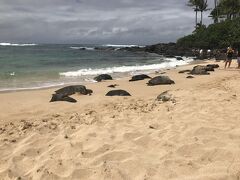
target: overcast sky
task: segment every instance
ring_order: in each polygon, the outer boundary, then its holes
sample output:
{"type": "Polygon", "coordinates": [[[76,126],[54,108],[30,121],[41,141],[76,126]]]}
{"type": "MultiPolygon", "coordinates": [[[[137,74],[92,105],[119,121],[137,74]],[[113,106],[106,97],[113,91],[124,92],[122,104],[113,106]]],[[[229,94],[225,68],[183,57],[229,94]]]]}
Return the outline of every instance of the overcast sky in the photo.
{"type": "MultiPolygon", "coordinates": [[[[174,42],[178,38],[192,32],[194,28],[195,15],[192,9],[186,6],[187,0],[0,0],[0,42],[6,42],[43,43],[93,43],[104,44],[108,43],[117,44],[151,44],[159,42],[174,42]]],[[[203,23],[209,24],[212,20],[207,17],[207,12],[203,23]]]]}

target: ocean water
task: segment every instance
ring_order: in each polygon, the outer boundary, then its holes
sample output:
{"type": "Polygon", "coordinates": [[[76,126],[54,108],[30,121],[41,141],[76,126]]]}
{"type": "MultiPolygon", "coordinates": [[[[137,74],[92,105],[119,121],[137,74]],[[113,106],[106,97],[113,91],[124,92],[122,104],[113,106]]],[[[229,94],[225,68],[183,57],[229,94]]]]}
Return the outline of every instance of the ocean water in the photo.
{"type": "Polygon", "coordinates": [[[96,50],[93,48],[98,47],[104,48],[112,46],[116,49],[125,46],[123,45],[85,45],[73,44],[55,45],[20,44],[0,43],[0,91],[6,91],[26,89],[33,89],[72,84],[83,84],[91,82],[92,84],[94,82],[93,78],[99,74],[106,73],[110,74],[115,78],[120,78],[126,76],[142,73],[149,73],[164,68],[174,67],[177,65],[185,65],[193,60],[185,57],[183,61],[179,61],[174,58],[170,59],[156,54],[152,54],[141,52],[133,52],[113,50],[96,50]]]}

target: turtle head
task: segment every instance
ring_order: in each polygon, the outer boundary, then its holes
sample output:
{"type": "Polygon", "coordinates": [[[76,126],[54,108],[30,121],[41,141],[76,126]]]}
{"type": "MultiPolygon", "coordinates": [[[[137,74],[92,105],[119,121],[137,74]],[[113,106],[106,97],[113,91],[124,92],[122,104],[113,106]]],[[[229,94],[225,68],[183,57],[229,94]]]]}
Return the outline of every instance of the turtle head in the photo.
{"type": "Polygon", "coordinates": [[[90,89],[86,89],[87,93],[88,94],[90,95],[94,92],[90,89]]]}

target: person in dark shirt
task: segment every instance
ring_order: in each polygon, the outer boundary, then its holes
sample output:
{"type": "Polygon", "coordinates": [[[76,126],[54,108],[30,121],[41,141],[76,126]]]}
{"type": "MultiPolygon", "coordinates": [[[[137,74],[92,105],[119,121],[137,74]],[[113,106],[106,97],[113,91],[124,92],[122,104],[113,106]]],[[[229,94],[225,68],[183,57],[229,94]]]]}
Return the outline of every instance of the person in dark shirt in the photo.
{"type": "Polygon", "coordinates": [[[228,47],[226,55],[227,55],[227,57],[225,63],[225,69],[228,65],[228,68],[230,68],[233,56],[234,52],[234,50],[230,47],[228,47]]]}
{"type": "Polygon", "coordinates": [[[236,68],[240,68],[240,49],[238,49],[237,55],[237,59],[238,67],[236,68]]]}

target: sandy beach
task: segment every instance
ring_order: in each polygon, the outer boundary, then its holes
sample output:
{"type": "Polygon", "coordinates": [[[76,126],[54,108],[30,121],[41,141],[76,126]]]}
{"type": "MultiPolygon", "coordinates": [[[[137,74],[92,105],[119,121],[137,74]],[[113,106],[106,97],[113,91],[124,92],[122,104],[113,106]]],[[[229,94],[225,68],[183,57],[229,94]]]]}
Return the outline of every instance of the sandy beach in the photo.
{"type": "MultiPolygon", "coordinates": [[[[57,88],[16,92],[0,93],[0,179],[55,179],[118,180],[164,180],[169,179],[174,180],[178,179],[211,180],[234,180],[240,179],[240,114],[239,110],[240,104],[240,70],[236,69],[235,60],[230,69],[223,70],[223,62],[217,62],[210,60],[201,63],[217,63],[221,66],[209,75],[201,75],[191,79],[186,79],[187,74],[178,74],[179,70],[191,69],[195,64],[183,66],[168,70],[160,70],[176,82],[172,85],[146,86],[147,80],[132,82],[128,82],[129,78],[98,83],[88,84],[87,88],[92,89],[94,93],[90,96],[76,94],[72,96],[79,102],[74,104],[65,102],[59,102],[49,103],[51,96],[57,88]],[[132,97],[106,97],[105,94],[112,88],[106,87],[111,84],[118,84],[117,89],[124,89],[130,93],[132,97]],[[157,101],[156,97],[167,89],[173,97],[174,101],[165,102],[157,101]]],[[[153,77],[161,74],[150,74],[153,77]]]]}

